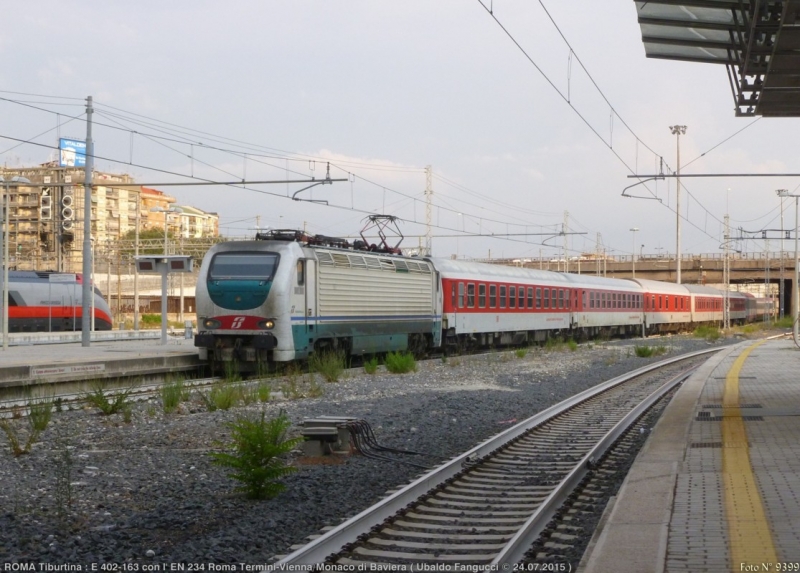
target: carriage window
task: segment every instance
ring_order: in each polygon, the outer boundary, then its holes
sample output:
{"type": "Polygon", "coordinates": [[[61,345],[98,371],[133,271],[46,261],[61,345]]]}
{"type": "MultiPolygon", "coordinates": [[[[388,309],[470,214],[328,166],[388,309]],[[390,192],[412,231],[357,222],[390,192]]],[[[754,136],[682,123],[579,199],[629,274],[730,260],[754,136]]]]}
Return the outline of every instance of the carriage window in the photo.
{"type": "Polygon", "coordinates": [[[506,306],[507,287],[505,285],[501,285],[500,288],[499,292],[500,302],[500,308],[505,308],[506,306]]]}
{"type": "Polygon", "coordinates": [[[522,309],[525,305],[525,287],[521,286],[519,287],[518,288],[518,308],[522,309]]]}
{"type": "Polygon", "coordinates": [[[608,293],[602,293],[602,308],[608,308],[608,300],[609,296],[608,293]]]}
{"type": "Polygon", "coordinates": [[[564,306],[564,290],[559,288],[558,293],[558,308],[563,310],[564,306]]]}
{"type": "Polygon", "coordinates": [[[474,308],[475,304],[475,287],[474,283],[469,283],[467,286],[467,304],[469,308],[474,308]]]}
{"type": "Polygon", "coordinates": [[[545,288],[544,291],[544,307],[545,309],[549,309],[550,305],[550,289],[545,288]]]}
{"type": "Polygon", "coordinates": [[[527,290],[527,308],[532,309],[533,307],[533,300],[534,296],[533,292],[533,287],[528,287],[527,290]]]}
{"type": "Polygon", "coordinates": [[[585,310],[588,306],[587,292],[586,291],[582,291],[582,305],[585,310]]]}
{"type": "Polygon", "coordinates": [[[489,291],[490,305],[491,309],[496,307],[496,304],[497,286],[493,284],[489,286],[489,291]]]}
{"type": "Polygon", "coordinates": [[[661,295],[659,295],[658,298],[658,310],[662,310],[663,308],[663,300],[661,295]]]}
{"type": "Polygon", "coordinates": [[[479,290],[479,307],[481,308],[485,308],[486,306],[486,285],[484,284],[480,284],[478,288],[479,290]]]}
{"type": "Polygon", "coordinates": [[[458,283],[458,307],[460,308],[464,308],[464,293],[465,295],[464,283],[459,282],[461,283],[458,283]]]}
{"type": "Polygon", "coordinates": [[[457,300],[456,295],[456,284],[452,282],[452,298],[451,303],[454,308],[456,307],[457,300]]]}
{"type": "Polygon", "coordinates": [[[536,308],[538,309],[542,308],[542,289],[538,287],[536,289],[536,308]]]}
{"type": "Polygon", "coordinates": [[[589,295],[589,308],[594,308],[595,306],[595,294],[594,292],[590,292],[589,295]]]}
{"type": "Polygon", "coordinates": [[[510,286],[509,289],[509,308],[515,308],[516,306],[516,286],[510,286]]]}

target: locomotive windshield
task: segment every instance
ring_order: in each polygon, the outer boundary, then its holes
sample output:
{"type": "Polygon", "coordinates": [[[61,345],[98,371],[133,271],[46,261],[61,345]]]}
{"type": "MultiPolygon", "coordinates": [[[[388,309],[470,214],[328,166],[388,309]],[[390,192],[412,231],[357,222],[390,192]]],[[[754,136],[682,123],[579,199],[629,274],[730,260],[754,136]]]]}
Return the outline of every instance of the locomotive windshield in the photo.
{"type": "Polygon", "coordinates": [[[219,253],[214,256],[210,265],[209,274],[209,280],[252,280],[267,281],[271,280],[278,265],[279,255],[272,253],[251,252],[245,253],[230,252],[232,253],[219,253]]]}

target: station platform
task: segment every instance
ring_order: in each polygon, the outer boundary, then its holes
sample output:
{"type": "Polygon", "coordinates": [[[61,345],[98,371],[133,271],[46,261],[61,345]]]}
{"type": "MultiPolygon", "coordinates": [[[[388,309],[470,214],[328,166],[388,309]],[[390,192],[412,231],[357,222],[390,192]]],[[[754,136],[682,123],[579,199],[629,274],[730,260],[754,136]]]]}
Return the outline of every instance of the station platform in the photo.
{"type": "Polygon", "coordinates": [[[636,573],[665,572],[800,571],[800,351],[791,340],[748,341],[725,349],[708,360],[676,393],[639,454],[615,499],[610,503],[578,570],[586,573],[627,572],[636,573]]]}
{"type": "Polygon", "coordinates": [[[89,347],[83,347],[79,341],[70,343],[13,345],[4,350],[0,349],[0,399],[15,399],[18,390],[29,384],[46,381],[55,384],[92,379],[110,379],[135,376],[145,377],[162,373],[166,370],[176,372],[195,370],[201,363],[193,339],[171,336],[165,346],[161,344],[160,338],[117,340],[93,340],[89,347]]]}

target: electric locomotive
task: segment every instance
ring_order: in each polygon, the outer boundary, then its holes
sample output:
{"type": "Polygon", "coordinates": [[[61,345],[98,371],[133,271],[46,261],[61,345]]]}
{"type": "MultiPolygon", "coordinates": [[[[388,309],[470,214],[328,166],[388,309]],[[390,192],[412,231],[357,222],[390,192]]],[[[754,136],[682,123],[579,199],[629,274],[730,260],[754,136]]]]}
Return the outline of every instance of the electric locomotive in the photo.
{"type": "Polygon", "coordinates": [[[237,362],[241,370],[254,370],[258,363],[283,362],[306,358],[313,352],[328,350],[339,351],[347,355],[360,355],[391,351],[420,350],[439,345],[441,337],[441,298],[436,271],[430,261],[371,250],[362,240],[352,246],[344,240],[316,235],[312,237],[298,231],[272,231],[257,235],[257,240],[222,243],[214,246],[204,257],[196,287],[198,328],[195,345],[200,348],[200,357],[215,363],[237,362]]]}

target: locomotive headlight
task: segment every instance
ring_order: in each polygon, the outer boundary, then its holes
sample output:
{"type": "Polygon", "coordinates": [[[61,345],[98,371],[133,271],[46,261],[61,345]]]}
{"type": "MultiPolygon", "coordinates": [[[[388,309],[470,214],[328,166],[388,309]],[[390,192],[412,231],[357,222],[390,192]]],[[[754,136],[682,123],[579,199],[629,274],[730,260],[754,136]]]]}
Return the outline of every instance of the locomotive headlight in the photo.
{"type": "Polygon", "coordinates": [[[216,329],[220,327],[222,323],[218,320],[210,318],[208,318],[203,320],[203,326],[207,329],[216,329]]]}
{"type": "Polygon", "coordinates": [[[258,322],[258,327],[266,330],[270,330],[274,328],[274,321],[270,319],[269,319],[258,322]]]}

